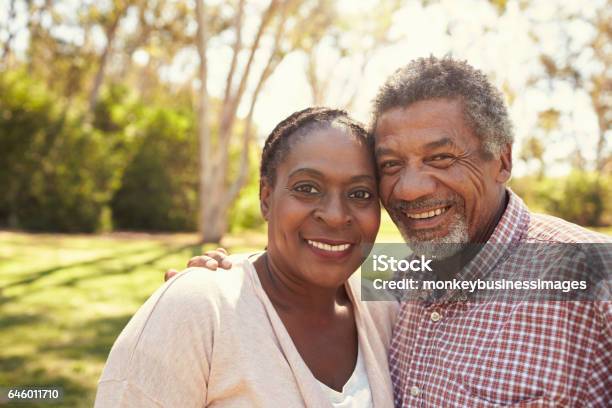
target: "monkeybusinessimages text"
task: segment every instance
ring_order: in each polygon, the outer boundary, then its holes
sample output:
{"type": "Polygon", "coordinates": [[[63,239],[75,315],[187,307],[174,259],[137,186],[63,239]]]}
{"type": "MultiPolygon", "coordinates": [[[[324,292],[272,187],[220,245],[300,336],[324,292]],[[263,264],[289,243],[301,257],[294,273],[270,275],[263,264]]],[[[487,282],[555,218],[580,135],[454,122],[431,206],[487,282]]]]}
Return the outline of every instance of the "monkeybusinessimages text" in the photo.
{"type": "Polygon", "coordinates": [[[383,255],[373,255],[372,260],[372,272],[392,272],[395,276],[391,279],[376,278],[372,281],[374,289],[381,290],[459,290],[472,293],[478,290],[549,290],[560,291],[564,293],[579,290],[583,291],[587,289],[587,282],[575,280],[546,280],[542,279],[526,280],[510,280],[506,279],[492,280],[484,280],[480,279],[470,280],[453,279],[449,280],[439,280],[435,279],[429,280],[411,278],[405,277],[398,280],[397,276],[398,272],[432,272],[432,278],[435,274],[430,263],[434,261],[423,256],[411,259],[397,259],[393,256],[383,255]]]}

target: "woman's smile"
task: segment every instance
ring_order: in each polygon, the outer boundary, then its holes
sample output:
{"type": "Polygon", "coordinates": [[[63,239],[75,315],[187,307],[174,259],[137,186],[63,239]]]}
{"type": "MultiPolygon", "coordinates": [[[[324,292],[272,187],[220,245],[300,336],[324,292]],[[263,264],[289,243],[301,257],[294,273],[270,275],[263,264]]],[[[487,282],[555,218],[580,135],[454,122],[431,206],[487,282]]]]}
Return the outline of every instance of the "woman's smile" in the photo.
{"type": "Polygon", "coordinates": [[[322,238],[315,238],[311,239],[303,239],[308,245],[311,251],[316,255],[326,260],[343,260],[349,256],[355,247],[354,243],[348,241],[338,240],[333,240],[322,238]]]}

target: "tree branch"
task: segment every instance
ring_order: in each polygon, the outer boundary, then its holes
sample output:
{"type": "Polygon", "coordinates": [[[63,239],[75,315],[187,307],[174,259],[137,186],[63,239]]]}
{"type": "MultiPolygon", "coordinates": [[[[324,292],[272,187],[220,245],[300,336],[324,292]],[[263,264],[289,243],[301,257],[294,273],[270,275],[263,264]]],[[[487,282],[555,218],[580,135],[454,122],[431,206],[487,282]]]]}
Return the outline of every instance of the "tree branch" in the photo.
{"type": "Polygon", "coordinates": [[[283,11],[281,15],[281,21],[278,26],[275,35],[273,49],[262,72],[252,96],[248,114],[245,120],[245,128],[242,135],[242,148],[238,175],[228,190],[227,194],[224,201],[224,206],[230,206],[237,197],[241,189],[243,188],[247,181],[250,164],[250,158],[249,154],[252,137],[252,126],[254,110],[260,93],[264,85],[268,79],[282,60],[282,56],[280,53],[280,42],[285,31],[286,15],[286,7],[283,7],[283,11]]]}

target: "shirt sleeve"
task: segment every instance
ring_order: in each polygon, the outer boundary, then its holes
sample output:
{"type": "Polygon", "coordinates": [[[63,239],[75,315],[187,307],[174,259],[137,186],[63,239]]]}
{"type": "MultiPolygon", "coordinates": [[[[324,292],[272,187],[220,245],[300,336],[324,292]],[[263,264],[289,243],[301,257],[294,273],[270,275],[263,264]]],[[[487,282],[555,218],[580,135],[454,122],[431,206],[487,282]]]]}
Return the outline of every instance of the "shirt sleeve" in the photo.
{"type": "Polygon", "coordinates": [[[203,407],[206,402],[212,347],[218,321],[212,297],[215,289],[213,280],[206,277],[210,274],[202,270],[188,270],[173,278],[152,295],[133,317],[118,338],[112,348],[99,384],[94,407],[203,407]]]}
{"type": "Polygon", "coordinates": [[[593,356],[588,372],[589,376],[587,383],[586,396],[585,400],[586,406],[593,407],[609,407],[612,400],[612,302],[608,301],[594,302],[596,312],[599,337],[594,343],[593,356]]]}

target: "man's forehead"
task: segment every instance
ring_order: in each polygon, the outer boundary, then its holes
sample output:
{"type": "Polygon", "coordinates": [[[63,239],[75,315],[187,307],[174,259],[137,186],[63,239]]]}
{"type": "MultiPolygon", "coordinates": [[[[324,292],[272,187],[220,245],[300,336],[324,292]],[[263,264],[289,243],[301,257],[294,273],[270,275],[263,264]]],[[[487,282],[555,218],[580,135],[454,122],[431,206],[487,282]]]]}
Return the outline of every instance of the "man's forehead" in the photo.
{"type": "Polygon", "coordinates": [[[410,138],[410,143],[421,145],[432,148],[455,145],[461,145],[468,141],[473,135],[470,128],[465,122],[460,101],[445,99],[436,99],[419,102],[405,107],[392,108],[386,111],[378,118],[374,131],[375,144],[389,146],[396,144],[405,144],[406,138],[410,138]]]}
{"type": "Polygon", "coordinates": [[[422,126],[431,126],[431,124],[436,122],[445,123],[451,121],[462,121],[463,117],[463,105],[462,101],[458,99],[440,98],[435,98],[412,103],[406,106],[399,106],[391,108],[382,112],[378,118],[375,131],[381,126],[408,125],[417,127],[422,126]]]}

